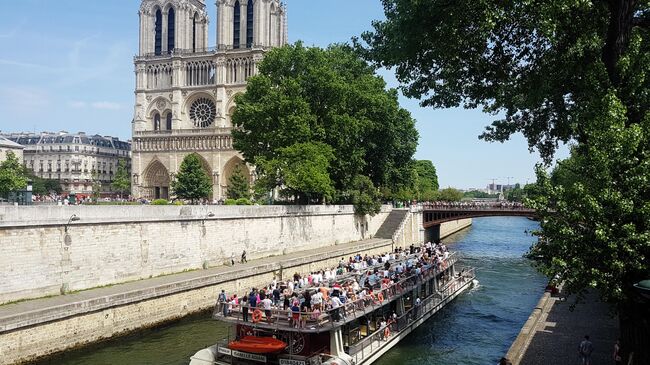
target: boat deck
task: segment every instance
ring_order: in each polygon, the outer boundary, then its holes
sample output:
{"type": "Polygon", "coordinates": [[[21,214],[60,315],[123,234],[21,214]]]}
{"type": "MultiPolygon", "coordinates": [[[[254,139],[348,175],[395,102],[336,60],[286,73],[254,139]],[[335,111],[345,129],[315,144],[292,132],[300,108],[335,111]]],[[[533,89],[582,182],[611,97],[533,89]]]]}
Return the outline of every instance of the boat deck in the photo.
{"type": "MultiPolygon", "coordinates": [[[[322,312],[315,316],[313,312],[300,312],[300,316],[307,319],[304,326],[300,327],[290,321],[292,312],[282,309],[271,309],[271,319],[263,315],[262,320],[258,322],[252,322],[252,313],[254,309],[249,308],[249,321],[244,321],[241,307],[232,308],[225,317],[217,304],[212,318],[232,324],[241,324],[261,329],[313,333],[327,332],[366,315],[402,296],[412,290],[416,286],[442,273],[448,268],[453,266],[458,261],[458,254],[452,253],[438,270],[431,266],[418,275],[413,275],[403,278],[398,282],[384,289],[377,287],[372,297],[368,296],[362,299],[347,302],[340,308],[322,312]]],[[[443,300],[448,287],[456,282],[467,280],[470,275],[473,279],[473,271],[463,271],[462,275],[450,279],[438,292],[439,299],[443,300]]],[[[358,273],[350,273],[339,278],[335,281],[340,282],[353,279],[358,273]]],[[[411,255],[405,258],[391,262],[391,265],[397,265],[415,257],[417,255],[411,255]]],[[[315,291],[319,287],[307,287],[299,290],[303,291],[310,290],[315,291]]],[[[372,266],[366,270],[373,270],[372,266]]]]}

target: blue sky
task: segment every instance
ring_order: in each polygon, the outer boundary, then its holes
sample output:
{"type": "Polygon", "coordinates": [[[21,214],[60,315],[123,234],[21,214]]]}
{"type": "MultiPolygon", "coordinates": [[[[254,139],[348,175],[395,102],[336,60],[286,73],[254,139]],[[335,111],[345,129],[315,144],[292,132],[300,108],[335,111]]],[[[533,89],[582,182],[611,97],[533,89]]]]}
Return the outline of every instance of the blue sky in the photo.
{"type": "MultiPolygon", "coordinates": [[[[84,131],[88,133],[117,136],[123,139],[130,139],[134,89],[133,56],[138,52],[138,0],[89,1],[85,0],[23,0],[3,3],[3,20],[0,24],[0,99],[0,130],[4,132],[21,131],[84,131]]],[[[401,103],[416,119],[421,138],[415,158],[432,160],[437,169],[441,185],[461,188],[484,187],[494,178],[500,183],[525,181],[534,177],[533,168],[538,159],[537,154],[529,154],[525,140],[519,134],[506,144],[481,142],[477,137],[494,118],[479,111],[458,109],[437,110],[419,107],[418,101],[402,98],[401,103]]],[[[309,45],[325,46],[334,42],[345,42],[371,28],[371,20],[384,18],[380,0],[288,0],[289,28],[290,41],[302,40],[309,45]]],[[[215,44],[215,8],[213,0],[207,0],[211,20],[210,45],[215,44]]],[[[398,85],[390,71],[382,71],[383,75],[392,88],[398,85]]],[[[563,148],[557,156],[564,157],[568,152],[563,148]]]]}

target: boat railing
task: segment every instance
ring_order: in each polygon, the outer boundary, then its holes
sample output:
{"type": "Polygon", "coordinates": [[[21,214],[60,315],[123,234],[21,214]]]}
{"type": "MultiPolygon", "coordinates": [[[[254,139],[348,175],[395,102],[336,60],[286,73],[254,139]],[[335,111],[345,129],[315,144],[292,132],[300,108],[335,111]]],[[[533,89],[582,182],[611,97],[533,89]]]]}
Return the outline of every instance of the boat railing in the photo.
{"type": "MultiPolygon", "coordinates": [[[[389,286],[382,288],[380,282],[373,290],[372,294],[368,294],[364,297],[355,300],[350,297],[341,307],[315,312],[293,312],[288,309],[282,309],[274,308],[270,310],[270,317],[266,317],[267,312],[261,308],[248,308],[247,320],[244,320],[243,310],[241,305],[234,307],[228,303],[217,303],[213,316],[216,318],[229,319],[239,324],[252,325],[258,325],[279,330],[297,329],[320,332],[343,324],[348,320],[360,317],[374,311],[392,300],[395,296],[399,297],[416,285],[426,281],[443,272],[456,263],[458,259],[457,253],[452,253],[447,260],[442,261],[439,267],[420,268],[420,274],[415,273],[389,286]],[[259,309],[263,314],[263,318],[253,323],[253,313],[259,309]],[[227,307],[225,312],[222,305],[227,307]]],[[[305,290],[319,290],[318,286],[305,290]]]]}
{"type": "Polygon", "coordinates": [[[374,333],[360,341],[350,346],[348,353],[358,363],[381,347],[393,336],[404,330],[426,314],[432,311],[437,311],[436,307],[441,307],[445,304],[445,300],[450,297],[462,288],[469,281],[473,280],[474,276],[474,268],[465,268],[461,273],[452,279],[435,294],[431,295],[423,300],[419,305],[414,305],[408,310],[401,315],[394,318],[390,318],[385,326],[380,326],[374,333]]]}

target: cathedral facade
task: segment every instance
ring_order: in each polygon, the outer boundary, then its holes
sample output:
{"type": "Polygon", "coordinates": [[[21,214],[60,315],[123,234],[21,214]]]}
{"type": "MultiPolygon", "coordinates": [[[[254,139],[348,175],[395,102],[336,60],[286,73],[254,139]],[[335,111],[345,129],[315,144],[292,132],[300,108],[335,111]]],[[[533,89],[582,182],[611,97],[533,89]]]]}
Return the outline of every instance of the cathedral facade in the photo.
{"type": "Polygon", "coordinates": [[[257,73],[257,67],[267,50],[287,43],[286,7],[278,0],[216,0],[217,45],[209,48],[208,37],[209,18],[205,0],[143,0],[140,9],[140,50],[134,61],[136,78],[132,149],[132,193],[134,197],[154,199],[171,197],[170,186],[184,157],[195,152],[201,157],[202,165],[213,181],[213,200],[225,198],[229,177],[238,165],[253,179],[252,169],[244,163],[241,155],[233,147],[231,134],[235,95],[245,91],[247,79],[257,73]]]}

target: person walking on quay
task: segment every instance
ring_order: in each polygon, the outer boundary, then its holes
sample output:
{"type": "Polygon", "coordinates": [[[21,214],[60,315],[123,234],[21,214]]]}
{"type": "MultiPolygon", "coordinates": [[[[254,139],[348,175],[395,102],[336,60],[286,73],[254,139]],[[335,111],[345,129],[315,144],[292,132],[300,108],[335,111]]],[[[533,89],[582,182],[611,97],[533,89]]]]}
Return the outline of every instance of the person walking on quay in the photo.
{"type": "Polygon", "coordinates": [[[240,261],[243,265],[243,263],[247,263],[246,251],[244,249],[241,256],[241,261],[240,261]]]}
{"type": "Polygon", "coordinates": [[[591,359],[591,355],[593,352],[593,345],[590,339],[589,335],[585,335],[584,339],[580,344],[578,350],[582,365],[590,365],[592,364],[591,359]]]}

